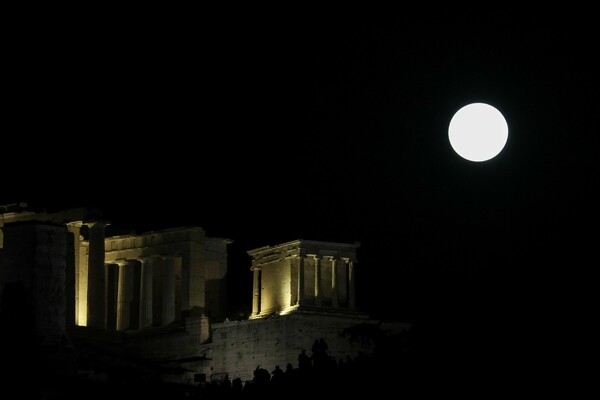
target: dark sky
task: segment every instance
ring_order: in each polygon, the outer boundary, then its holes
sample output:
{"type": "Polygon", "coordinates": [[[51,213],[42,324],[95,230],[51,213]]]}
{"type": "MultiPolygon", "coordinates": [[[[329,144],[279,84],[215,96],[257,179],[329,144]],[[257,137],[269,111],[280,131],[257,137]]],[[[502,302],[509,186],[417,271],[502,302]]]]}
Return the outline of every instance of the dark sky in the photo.
{"type": "Polygon", "coordinates": [[[296,239],[360,242],[358,304],[374,316],[401,319],[473,317],[538,327],[557,321],[573,320],[580,305],[579,288],[587,276],[597,213],[595,204],[599,59],[591,12],[550,16],[510,12],[413,14],[395,9],[376,12],[248,9],[117,13],[99,17],[91,14],[19,25],[10,35],[9,73],[4,73],[8,102],[1,146],[3,164],[1,202],[26,201],[35,207],[58,208],[85,205],[99,207],[115,225],[140,231],[186,225],[203,226],[209,235],[231,238],[232,299],[250,304],[249,249],[296,239]],[[447,125],[456,109],[475,101],[491,103],[505,115],[510,129],[507,146],[496,159],[474,164],[455,155],[447,140],[447,125]]]}

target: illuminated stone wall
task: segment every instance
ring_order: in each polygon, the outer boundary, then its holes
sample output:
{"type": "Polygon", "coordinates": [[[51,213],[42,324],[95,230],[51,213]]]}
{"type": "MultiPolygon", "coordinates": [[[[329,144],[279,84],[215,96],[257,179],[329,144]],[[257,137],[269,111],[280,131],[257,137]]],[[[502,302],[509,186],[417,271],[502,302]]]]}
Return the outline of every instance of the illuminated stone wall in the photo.
{"type": "Polygon", "coordinates": [[[270,372],[278,365],[285,370],[287,363],[291,363],[294,368],[298,368],[298,356],[303,348],[310,357],[314,339],[324,338],[328,346],[328,354],[336,360],[344,359],[348,356],[355,357],[361,351],[367,354],[373,349],[351,342],[341,335],[343,329],[362,323],[377,323],[363,315],[313,314],[298,312],[283,316],[235,322],[229,322],[213,325],[213,332],[210,375],[215,378],[228,374],[231,379],[238,377],[244,380],[252,380],[254,369],[258,366],[265,368],[270,372]]]}
{"type": "Polygon", "coordinates": [[[290,307],[291,289],[291,260],[286,259],[273,262],[263,266],[262,273],[262,292],[261,311],[264,314],[271,314],[278,311],[286,309],[290,307]]]}

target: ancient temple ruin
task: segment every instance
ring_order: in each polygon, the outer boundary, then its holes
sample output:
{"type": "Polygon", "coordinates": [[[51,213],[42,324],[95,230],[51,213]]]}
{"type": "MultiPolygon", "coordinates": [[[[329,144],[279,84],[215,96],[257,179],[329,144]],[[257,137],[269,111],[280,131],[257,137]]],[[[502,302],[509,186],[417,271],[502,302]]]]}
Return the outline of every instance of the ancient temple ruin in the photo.
{"type": "Polygon", "coordinates": [[[253,305],[251,318],[261,318],[274,314],[284,315],[297,310],[304,309],[340,311],[346,309],[351,310],[355,309],[355,285],[354,268],[358,243],[350,244],[302,240],[297,240],[275,246],[266,246],[247,252],[252,257],[253,285],[253,305]]]}
{"type": "MultiPolygon", "coordinates": [[[[209,320],[218,321],[226,318],[227,245],[231,243],[230,239],[208,237],[201,227],[184,227],[134,234],[105,237],[105,229],[111,222],[99,218],[98,213],[85,207],[52,213],[36,212],[20,209],[0,214],[0,267],[0,289],[36,275],[23,272],[27,270],[52,272],[57,275],[56,280],[40,279],[33,282],[35,287],[43,287],[51,282],[59,282],[64,293],[63,332],[72,327],[125,333],[130,337],[142,332],[146,335],[153,330],[158,334],[161,328],[168,327],[171,333],[178,328],[196,338],[195,342],[202,343],[209,338],[209,320]]],[[[47,314],[51,320],[59,317],[40,308],[36,314],[47,314]]],[[[169,342],[170,334],[163,337],[164,341],[169,342]]]]}
{"type": "Polygon", "coordinates": [[[225,375],[250,380],[257,365],[284,365],[295,360],[302,349],[309,349],[315,337],[328,339],[332,357],[344,358],[366,350],[342,338],[341,331],[357,324],[374,322],[356,308],[355,277],[358,243],[340,243],[300,240],[249,250],[253,280],[252,314],[248,320],[228,321],[226,311],[227,247],[233,240],[208,236],[201,227],[184,227],[121,235],[105,235],[110,222],[94,209],[79,208],[56,212],[34,212],[21,205],[0,206],[0,291],[8,293],[18,284],[32,303],[36,330],[43,342],[68,342],[80,347],[93,342],[94,349],[108,349],[113,357],[133,357],[146,360],[172,372],[164,372],[163,379],[186,383],[208,381],[225,375]]]}
{"type": "Polygon", "coordinates": [[[361,324],[369,324],[377,322],[355,308],[355,268],[359,243],[336,243],[300,239],[273,246],[267,246],[247,251],[252,258],[253,288],[252,314],[248,320],[224,322],[212,325],[213,335],[211,354],[211,371],[212,375],[227,374],[251,380],[254,368],[258,365],[282,366],[295,361],[302,350],[308,351],[317,337],[327,340],[331,356],[335,359],[345,359],[370,350],[359,343],[351,343],[342,336],[344,329],[361,324]]]}

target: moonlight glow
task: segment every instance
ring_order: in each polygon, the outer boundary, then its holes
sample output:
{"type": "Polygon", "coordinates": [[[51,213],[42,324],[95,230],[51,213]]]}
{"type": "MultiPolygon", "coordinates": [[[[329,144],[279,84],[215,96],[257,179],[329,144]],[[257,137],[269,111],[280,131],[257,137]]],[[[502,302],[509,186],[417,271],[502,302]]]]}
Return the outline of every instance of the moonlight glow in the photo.
{"type": "Polygon", "coordinates": [[[462,157],[468,160],[477,162],[486,161],[494,157],[500,153],[506,144],[508,137],[508,126],[506,121],[502,114],[496,108],[484,103],[473,103],[459,109],[451,119],[448,130],[450,143],[455,152],[462,157]]]}

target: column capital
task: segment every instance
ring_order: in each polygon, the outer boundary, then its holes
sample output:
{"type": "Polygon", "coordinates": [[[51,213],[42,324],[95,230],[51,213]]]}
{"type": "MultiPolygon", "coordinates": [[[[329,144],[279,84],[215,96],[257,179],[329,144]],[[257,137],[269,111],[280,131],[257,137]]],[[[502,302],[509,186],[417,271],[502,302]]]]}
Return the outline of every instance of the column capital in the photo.
{"type": "Polygon", "coordinates": [[[83,222],[82,220],[82,225],[85,225],[89,227],[90,229],[96,227],[101,227],[103,228],[112,224],[107,220],[92,220],[94,221],[89,221],[83,222]]]}
{"type": "Polygon", "coordinates": [[[145,263],[153,261],[161,257],[158,256],[151,255],[149,256],[141,256],[134,259],[142,263],[145,263]]]}
{"type": "Polygon", "coordinates": [[[323,258],[323,256],[319,254],[315,254],[313,255],[312,255],[315,260],[322,260],[323,258]]]}
{"type": "MultiPolygon", "coordinates": [[[[83,222],[81,221],[73,221],[66,223],[66,224],[68,231],[68,232],[72,233],[75,239],[80,242],[84,238],[81,234],[81,227],[83,226],[83,222]]],[[[80,243],[77,243],[76,246],[80,246],[80,243]]],[[[78,261],[75,262],[78,263],[78,261]]]]}
{"type": "Polygon", "coordinates": [[[80,228],[84,225],[83,221],[79,220],[81,221],[73,221],[66,223],[66,225],[69,229],[70,230],[74,228],[80,228]]]}
{"type": "Polygon", "coordinates": [[[111,264],[115,264],[119,266],[120,267],[122,267],[129,264],[135,260],[125,259],[118,259],[113,261],[112,260],[111,264]]]}

